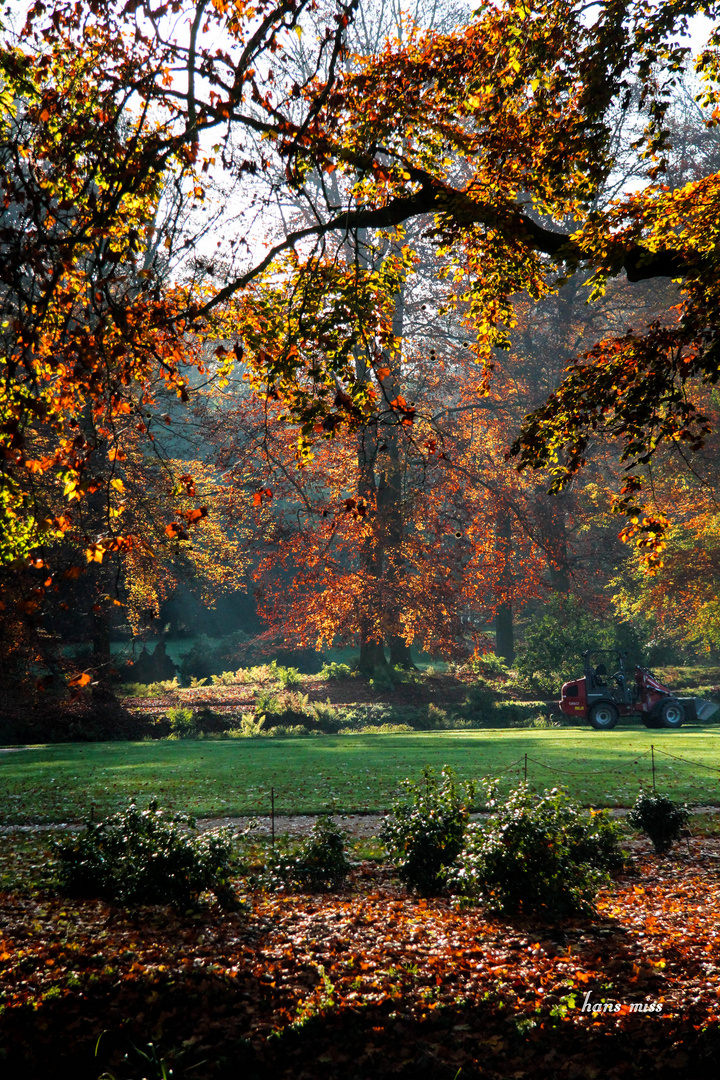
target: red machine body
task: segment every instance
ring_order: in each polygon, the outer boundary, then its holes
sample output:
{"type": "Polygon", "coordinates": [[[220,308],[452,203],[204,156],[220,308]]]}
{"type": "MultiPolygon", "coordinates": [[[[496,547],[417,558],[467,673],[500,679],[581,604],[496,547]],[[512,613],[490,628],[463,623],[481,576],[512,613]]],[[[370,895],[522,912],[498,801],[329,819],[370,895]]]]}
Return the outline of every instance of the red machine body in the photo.
{"type": "Polygon", "coordinates": [[[609,677],[603,663],[593,669],[589,663],[590,650],[583,654],[585,665],[584,677],[563,684],[559,709],[567,716],[588,720],[596,730],[609,730],[615,727],[620,716],[641,718],[647,727],[679,728],[686,717],[705,719],[718,708],[712,704],[691,699],[679,699],[650,671],[639,666],[635,667],[634,682],[628,685],[625,669],[625,653],[615,653],[619,669],[609,677]]]}

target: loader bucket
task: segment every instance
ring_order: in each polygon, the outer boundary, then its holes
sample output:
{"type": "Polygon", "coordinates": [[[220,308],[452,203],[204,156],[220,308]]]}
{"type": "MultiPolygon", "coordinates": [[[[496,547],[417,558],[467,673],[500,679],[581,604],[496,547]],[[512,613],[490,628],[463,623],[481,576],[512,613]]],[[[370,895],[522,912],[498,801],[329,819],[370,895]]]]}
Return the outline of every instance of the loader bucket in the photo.
{"type": "Polygon", "coordinates": [[[697,720],[702,722],[707,720],[715,714],[720,707],[717,703],[697,698],[678,698],[684,708],[686,719],[690,721],[697,720]]]}

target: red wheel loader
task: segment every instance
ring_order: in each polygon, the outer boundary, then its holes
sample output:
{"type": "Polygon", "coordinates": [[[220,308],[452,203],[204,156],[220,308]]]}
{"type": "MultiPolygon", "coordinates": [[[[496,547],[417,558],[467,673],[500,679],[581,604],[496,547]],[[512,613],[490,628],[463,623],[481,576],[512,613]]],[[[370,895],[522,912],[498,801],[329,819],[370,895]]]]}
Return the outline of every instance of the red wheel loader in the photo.
{"type": "Polygon", "coordinates": [[[696,698],[680,698],[662,684],[654,673],[639,666],[635,667],[634,681],[628,683],[625,665],[625,653],[619,651],[611,653],[616,658],[618,670],[610,677],[603,662],[592,668],[590,654],[606,653],[610,650],[587,650],[583,653],[584,677],[563,684],[561,692],[560,709],[567,716],[589,721],[594,729],[604,731],[614,729],[620,717],[641,718],[647,728],[679,728],[685,719],[705,721],[719,709],[719,705],[696,698]]]}

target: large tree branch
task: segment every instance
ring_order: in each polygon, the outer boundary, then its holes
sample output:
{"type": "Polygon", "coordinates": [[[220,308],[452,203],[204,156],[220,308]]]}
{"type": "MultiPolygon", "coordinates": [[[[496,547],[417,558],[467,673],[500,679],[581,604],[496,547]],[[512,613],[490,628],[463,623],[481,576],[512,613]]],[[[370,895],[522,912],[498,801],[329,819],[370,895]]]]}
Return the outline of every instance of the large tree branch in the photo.
{"type": "MultiPolygon", "coordinates": [[[[521,209],[513,207],[498,208],[492,204],[478,202],[466,193],[452,188],[424,174],[422,188],[413,195],[393,199],[383,207],[371,208],[362,206],[339,213],[326,221],[294,231],[268,251],[264,259],[238,278],[229,283],[197,311],[197,316],[202,317],[244,288],[268,269],[277,256],[310,238],[320,238],[332,232],[348,233],[357,229],[387,229],[424,214],[444,214],[461,226],[483,224],[519,241],[531,248],[558,260],[583,261],[587,257],[569,234],[548,229],[529,218],[521,209]]],[[[629,280],[635,282],[654,277],[683,275],[688,269],[678,254],[670,251],[651,252],[638,245],[628,250],[622,264],[629,280]]]]}

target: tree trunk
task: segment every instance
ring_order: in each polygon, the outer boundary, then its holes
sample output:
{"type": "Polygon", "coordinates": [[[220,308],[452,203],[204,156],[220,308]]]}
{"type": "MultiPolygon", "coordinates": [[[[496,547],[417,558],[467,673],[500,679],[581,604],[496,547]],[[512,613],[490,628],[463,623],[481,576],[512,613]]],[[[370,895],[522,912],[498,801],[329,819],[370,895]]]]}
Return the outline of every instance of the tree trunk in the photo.
{"type": "Polygon", "coordinates": [[[361,628],[361,635],[359,669],[362,674],[371,675],[377,668],[385,668],[387,665],[384,649],[382,642],[373,638],[367,630],[364,634],[361,628]]]}
{"type": "Polygon", "coordinates": [[[496,608],[495,623],[496,635],[495,654],[503,659],[508,666],[512,665],[515,657],[514,642],[514,630],[512,602],[507,594],[511,592],[513,583],[513,578],[510,564],[512,555],[512,526],[510,514],[503,511],[498,520],[496,528],[496,544],[498,551],[502,553],[504,561],[503,572],[501,576],[501,586],[506,597],[496,608]]]}
{"type": "Polygon", "coordinates": [[[570,592],[570,568],[565,517],[565,499],[561,496],[549,496],[542,490],[536,500],[536,510],[540,525],[542,540],[548,559],[548,570],[551,588],[557,593],[566,594],[570,592]]]}
{"type": "MultiPolygon", "coordinates": [[[[94,671],[94,683],[92,687],[93,701],[102,702],[114,699],[111,682],[110,618],[107,599],[111,591],[111,555],[106,553],[100,563],[92,562],[88,567],[90,603],[88,633],[92,646],[92,659],[94,671]]],[[[105,493],[102,488],[88,494],[83,509],[82,526],[88,543],[101,534],[106,534],[107,525],[105,493]]],[[[86,438],[94,443],[92,463],[93,471],[106,474],[108,463],[106,446],[98,436],[95,419],[91,409],[87,407],[83,413],[82,426],[86,438]]]]}
{"type": "MultiPolygon", "coordinates": [[[[371,584],[370,597],[371,610],[362,614],[360,620],[360,669],[365,672],[387,664],[383,642],[387,643],[392,663],[407,668],[414,667],[409,645],[403,639],[398,597],[402,581],[402,546],[404,527],[402,476],[400,458],[400,433],[397,415],[391,404],[401,393],[401,352],[385,352],[383,359],[389,373],[380,382],[381,396],[376,420],[358,433],[358,496],[374,509],[372,534],[364,541],[360,551],[361,568],[371,584]]],[[[396,295],[393,316],[393,334],[399,342],[402,338],[404,317],[404,296],[401,288],[396,295]]],[[[360,382],[369,381],[372,370],[359,351],[355,358],[356,376],[360,382]]]]}
{"type": "Polygon", "coordinates": [[[504,603],[498,607],[495,617],[495,625],[496,637],[495,654],[503,659],[507,665],[511,666],[515,658],[514,643],[514,630],[512,604],[504,603]]]}
{"type": "MultiPolygon", "coordinates": [[[[379,424],[378,433],[384,450],[378,457],[378,467],[382,461],[383,470],[378,481],[378,514],[384,561],[384,592],[387,599],[386,620],[388,627],[386,638],[391,664],[407,670],[416,669],[410,647],[403,635],[399,597],[402,589],[404,571],[402,547],[405,524],[405,510],[403,500],[403,482],[399,425],[389,406],[401,393],[402,356],[399,351],[384,358],[390,373],[381,381],[385,410],[385,422],[379,424]]],[[[401,342],[404,328],[404,293],[401,288],[396,295],[392,327],[395,338],[401,342]]]]}
{"type": "Polygon", "coordinates": [[[108,592],[104,589],[106,574],[98,573],[95,590],[96,598],[95,606],[98,610],[91,610],[91,629],[93,652],[93,665],[95,672],[95,683],[92,687],[92,696],[94,701],[103,702],[114,700],[110,675],[111,671],[110,626],[109,613],[106,603],[101,597],[108,592]]]}
{"type": "MultiPolygon", "coordinates": [[[[369,509],[368,513],[377,517],[378,496],[375,472],[375,468],[378,451],[378,432],[376,424],[367,426],[358,431],[357,444],[358,478],[357,489],[359,499],[364,500],[369,509]]],[[[371,674],[377,668],[385,668],[387,664],[382,641],[382,634],[378,625],[375,601],[376,589],[370,588],[370,609],[360,612],[359,623],[360,653],[359,670],[364,674],[371,674]]],[[[361,542],[359,553],[361,569],[370,582],[376,582],[382,573],[382,554],[376,529],[361,542]]],[[[356,376],[359,382],[367,382],[370,378],[370,368],[364,356],[357,352],[355,359],[356,376]]]]}
{"type": "Polygon", "coordinates": [[[418,670],[413,660],[410,647],[403,637],[392,634],[388,636],[389,661],[391,666],[401,667],[405,670],[418,670]]]}

